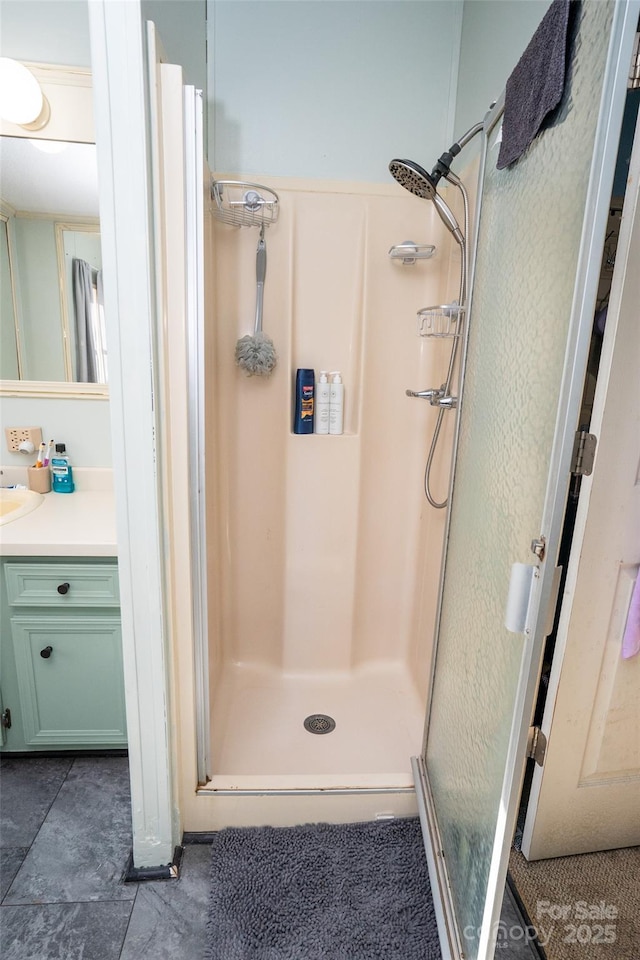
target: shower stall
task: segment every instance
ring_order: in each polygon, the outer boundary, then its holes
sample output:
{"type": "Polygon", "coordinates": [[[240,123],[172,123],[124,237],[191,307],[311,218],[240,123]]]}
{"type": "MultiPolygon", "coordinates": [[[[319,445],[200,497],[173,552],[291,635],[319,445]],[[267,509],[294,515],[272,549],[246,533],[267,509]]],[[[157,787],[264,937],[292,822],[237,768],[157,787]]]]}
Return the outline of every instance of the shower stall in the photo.
{"type": "MultiPolygon", "coordinates": [[[[453,434],[457,442],[455,494],[449,515],[428,505],[421,480],[440,408],[405,394],[438,389],[451,359],[447,338],[416,337],[415,314],[426,304],[451,304],[461,272],[460,248],[433,203],[421,203],[393,182],[385,186],[266,180],[281,199],[281,217],[269,230],[269,270],[264,292],[264,327],[280,357],[271,378],[248,378],[234,365],[234,345],[252,329],[255,304],[256,232],[206,223],[208,296],[203,351],[187,350],[187,328],[201,318],[183,302],[195,294],[197,221],[186,231],[179,190],[164,190],[163,247],[154,261],[148,239],[148,153],[144,139],[130,136],[135,113],[105,108],[132,100],[119,72],[97,67],[106,87],[95,115],[116,137],[112,180],[106,243],[116,285],[112,397],[122,547],[121,562],[135,863],[167,866],[175,836],[237,824],[363,819],[420,810],[441,939],[453,956],[492,958],[541,655],[554,599],[555,570],[591,332],[617,137],[639,7],[636,2],[576,4],[575,42],[561,114],[513,170],[496,170],[500,101],[482,135],[482,203],[462,406],[445,414],[429,480],[437,503],[447,496],[453,434]],[[292,431],[292,373],[300,366],[342,370],[345,387],[345,435],[296,437],[292,431]],[[521,630],[508,631],[503,619],[512,573],[524,565],[531,574],[521,630]],[[187,385],[187,352],[203,396],[200,442],[192,444],[187,385]],[[420,248],[426,242],[437,246],[434,258],[406,266],[387,252],[420,248]],[[152,280],[167,280],[167,309],[154,312],[152,280]],[[189,508],[197,499],[202,538],[189,537],[189,508]],[[447,539],[446,572],[439,591],[442,543],[447,539]],[[311,716],[319,728],[332,730],[320,736],[304,727],[311,716]],[[207,601],[200,623],[196,591],[207,601]],[[195,554],[204,541],[207,564],[195,554]]],[[[104,10],[125,52],[135,49],[124,9],[107,3],[104,10]]],[[[182,174],[184,147],[162,118],[167,165],[182,174]]],[[[193,148],[193,202],[199,195],[202,153],[193,148]]],[[[173,67],[152,60],[152,76],[180,82],[173,67]]],[[[183,103],[181,88],[165,102],[176,114],[183,103]]],[[[465,215],[444,195],[458,224],[465,215]]]]}
{"type": "MultiPolygon", "coordinates": [[[[234,361],[235,343],[252,329],[255,306],[255,231],[213,220],[215,321],[208,346],[207,457],[210,719],[208,764],[200,791],[248,797],[271,792],[370,796],[373,806],[353,805],[353,819],[374,812],[402,813],[415,809],[410,757],[420,749],[429,681],[446,510],[433,510],[425,498],[422,479],[434,431],[441,437],[430,459],[430,484],[439,502],[447,499],[455,411],[409,398],[409,386],[452,382],[452,338],[424,336],[424,318],[415,316],[428,303],[448,303],[458,296],[465,273],[464,249],[434,204],[419,202],[396,184],[349,184],[263,179],[278,198],[278,219],[268,224],[269,265],[264,289],[263,326],[279,357],[269,377],[248,376],[234,361]],[[299,367],[341,371],[345,387],[343,435],[293,434],[293,383],[299,367]],[[409,236],[417,245],[434,244],[434,256],[407,265],[388,254],[409,236]]],[[[465,222],[457,191],[448,189],[448,201],[465,222]]]]}

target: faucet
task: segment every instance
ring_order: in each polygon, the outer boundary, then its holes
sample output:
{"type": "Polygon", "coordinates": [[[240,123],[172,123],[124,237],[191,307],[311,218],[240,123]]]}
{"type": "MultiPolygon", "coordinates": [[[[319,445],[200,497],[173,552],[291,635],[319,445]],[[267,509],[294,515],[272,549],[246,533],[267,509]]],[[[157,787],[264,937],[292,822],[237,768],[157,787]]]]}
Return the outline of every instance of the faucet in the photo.
{"type": "Polygon", "coordinates": [[[439,399],[444,396],[444,388],[443,387],[436,389],[428,389],[420,391],[413,391],[409,389],[406,390],[406,396],[415,398],[428,399],[432,405],[436,405],[439,399]]]}
{"type": "Polygon", "coordinates": [[[408,388],[405,392],[408,397],[424,399],[428,399],[431,405],[447,409],[452,409],[457,407],[458,398],[445,395],[445,384],[437,389],[428,389],[420,391],[413,391],[408,388]]]}

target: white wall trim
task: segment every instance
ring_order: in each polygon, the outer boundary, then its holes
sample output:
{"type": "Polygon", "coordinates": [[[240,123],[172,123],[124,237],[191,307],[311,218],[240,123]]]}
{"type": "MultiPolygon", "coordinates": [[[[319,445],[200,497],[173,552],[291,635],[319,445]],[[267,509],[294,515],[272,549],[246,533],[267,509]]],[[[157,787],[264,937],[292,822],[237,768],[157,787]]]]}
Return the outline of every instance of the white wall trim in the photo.
{"type": "Polygon", "coordinates": [[[90,0],[89,9],[99,170],[100,211],[109,348],[110,398],[120,586],[121,590],[124,669],[132,801],[133,864],[136,868],[170,863],[177,840],[172,815],[173,799],[168,702],[168,660],[163,616],[160,512],[153,381],[154,358],[152,329],[155,322],[154,249],[150,207],[152,186],[147,142],[148,128],[144,46],[140,2],[113,3],[108,0],[90,0]]]}
{"type": "Polygon", "coordinates": [[[109,398],[108,388],[107,384],[83,383],[60,381],[20,381],[0,380],[0,397],[35,397],[44,398],[89,399],[105,400],[109,398]]]}

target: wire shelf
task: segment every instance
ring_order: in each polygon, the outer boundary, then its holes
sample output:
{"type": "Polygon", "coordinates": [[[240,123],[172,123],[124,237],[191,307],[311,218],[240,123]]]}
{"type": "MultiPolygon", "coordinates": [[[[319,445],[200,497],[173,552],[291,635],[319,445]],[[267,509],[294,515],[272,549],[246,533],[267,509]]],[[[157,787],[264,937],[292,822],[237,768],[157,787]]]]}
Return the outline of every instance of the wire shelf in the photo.
{"type": "Polygon", "coordinates": [[[262,185],[250,182],[227,180],[211,180],[212,211],[215,218],[232,226],[268,226],[277,221],[279,212],[279,198],[275,191],[262,185]]]}
{"type": "Polygon", "coordinates": [[[423,337],[448,338],[456,338],[461,336],[465,307],[454,303],[443,305],[425,307],[418,311],[418,334],[423,337]]]}

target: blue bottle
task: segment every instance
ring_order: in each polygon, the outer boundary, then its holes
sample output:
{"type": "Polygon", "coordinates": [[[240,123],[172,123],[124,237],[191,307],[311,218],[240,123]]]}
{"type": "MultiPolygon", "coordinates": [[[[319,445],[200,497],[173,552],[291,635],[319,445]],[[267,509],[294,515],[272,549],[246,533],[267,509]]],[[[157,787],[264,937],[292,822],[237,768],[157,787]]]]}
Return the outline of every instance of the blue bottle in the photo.
{"type": "Polygon", "coordinates": [[[73,479],[73,471],[65,452],[67,446],[63,443],[56,443],[55,448],[56,454],[51,458],[52,488],[52,492],[63,493],[72,493],[75,489],[75,485],[73,479]]]}
{"type": "Polygon", "coordinates": [[[297,434],[312,434],[314,430],[315,381],[314,369],[300,368],[296,374],[295,397],[295,408],[293,432],[297,434]]]}

